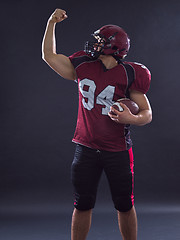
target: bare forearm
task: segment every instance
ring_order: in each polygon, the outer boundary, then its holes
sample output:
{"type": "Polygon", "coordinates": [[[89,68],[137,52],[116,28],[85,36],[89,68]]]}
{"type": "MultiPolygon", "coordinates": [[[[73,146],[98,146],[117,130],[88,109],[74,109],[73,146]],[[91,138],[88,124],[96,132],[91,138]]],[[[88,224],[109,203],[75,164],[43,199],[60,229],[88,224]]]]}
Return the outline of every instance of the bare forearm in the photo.
{"type": "Polygon", "coordinates": [[[145,125],[151,122],[152,120],[152,111],[150,110],[143,110],[141,111],[136,115],[133,116],[133,118],[131,118],[131,120],[130,124],[134,125],[141,126],[145,125]]]}
{"type": "Polygon", "coordinates": [[[133,115],[127,107],[127,106],[121,103],[121,105],[124,110],[121,112],[120,112],[112,107],[109,109],[111,110],[108,114],[112,120],[118,123],[125,124],[129,124],[138,126],[142,126],[147,124],[151,122],[152,120],[152,112],[151,108],[147,109],[140,110],[138,114],[137,115],[133,115]],[[112,111],[115,114],[114,116],[112,113],[112,111]]]}
{"type": "Polygon", "coordinates": [[[45,59],[47,58],[45,57],[52,55],[52,54],[56,54],[56,48],[55,31],[55,27],[56,23],[54,21],[50,20],[48,20],[48,21],[45,32],[42,44],[42,58],[45,59]]]}

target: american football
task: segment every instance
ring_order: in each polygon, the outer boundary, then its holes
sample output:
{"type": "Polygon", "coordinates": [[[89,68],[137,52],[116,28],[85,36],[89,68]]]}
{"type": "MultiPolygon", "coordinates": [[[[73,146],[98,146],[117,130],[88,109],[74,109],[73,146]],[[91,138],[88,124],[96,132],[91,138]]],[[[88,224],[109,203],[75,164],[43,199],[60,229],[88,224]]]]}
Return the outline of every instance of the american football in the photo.
{"type": "MultiPolygon", "coordinates": [[[[122,99],[118,99],[112,106],[112,107],[121,112],[124,110],[120,104],[121,103],[125,104],[129,109],[130,110],[132,114],[136,115],[139,111],[139,108],[137,104],[133,101],[127,98],[120,98],[122,99]]],[[[110,111],[111,114],[115,114],[114,113],[110,111]]]]}

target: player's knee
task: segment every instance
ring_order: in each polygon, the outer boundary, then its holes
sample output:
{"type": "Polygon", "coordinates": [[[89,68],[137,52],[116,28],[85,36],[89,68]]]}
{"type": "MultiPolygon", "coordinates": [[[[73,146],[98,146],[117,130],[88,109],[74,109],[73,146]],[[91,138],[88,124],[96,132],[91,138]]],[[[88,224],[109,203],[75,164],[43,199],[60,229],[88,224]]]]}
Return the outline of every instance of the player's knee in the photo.
{"type": "Polygon", "coordinates": [[[84,211],[90,210],[90,209],[94,208],[95,202],[95,196],[91,195],[83,195],[75,194],[74,207],[79,210],[84,211]]]}
{"type": "Polygon", "coordinates": [[[130,196],[125,196],[121,197],[117,197],[113,199],[114,205],[115,208],[120,212],[126,212],[130,210],[131,210],[131,209],[133,205],[133,204],[132,200],[130,196]]]}

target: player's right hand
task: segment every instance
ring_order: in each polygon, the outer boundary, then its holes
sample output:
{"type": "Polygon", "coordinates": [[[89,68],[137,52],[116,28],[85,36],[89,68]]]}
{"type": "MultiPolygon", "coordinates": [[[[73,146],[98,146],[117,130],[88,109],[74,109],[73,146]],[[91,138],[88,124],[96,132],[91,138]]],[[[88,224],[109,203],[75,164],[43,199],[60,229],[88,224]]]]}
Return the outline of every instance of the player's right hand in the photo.
{"type": "Polygon", "coordinates": [[[66,11],[61,9],[56,9],[52,15],[50,16],[49,20],[55,23],[61,22],[62,21],[68,17],[66,14],[66,11]]]}

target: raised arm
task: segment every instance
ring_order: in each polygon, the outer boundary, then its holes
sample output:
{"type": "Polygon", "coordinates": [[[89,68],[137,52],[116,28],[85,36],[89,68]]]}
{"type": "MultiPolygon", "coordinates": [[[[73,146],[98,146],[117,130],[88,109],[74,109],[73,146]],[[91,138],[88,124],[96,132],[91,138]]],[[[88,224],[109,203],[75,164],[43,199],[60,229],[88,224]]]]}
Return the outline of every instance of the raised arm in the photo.
{"type": "Polygon", "coordinates": [[[67,18],[66,12],[64,10],[60,9],[56,9],[54,13],[50,16],[49,20],[48,20],[44,36],[42,44],[42,57],[45,62],[55,71],[65,79],[74,80],[76,79],[76,75],[75,70],[71,62],[68,57],[62,54],[57,54],[56,52],[56,48],[55,29],[56,23],[58,23],[62,21],[67,18]]]}

